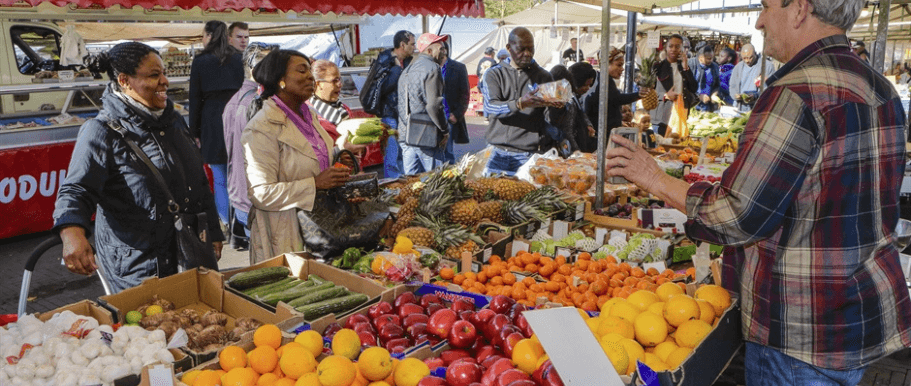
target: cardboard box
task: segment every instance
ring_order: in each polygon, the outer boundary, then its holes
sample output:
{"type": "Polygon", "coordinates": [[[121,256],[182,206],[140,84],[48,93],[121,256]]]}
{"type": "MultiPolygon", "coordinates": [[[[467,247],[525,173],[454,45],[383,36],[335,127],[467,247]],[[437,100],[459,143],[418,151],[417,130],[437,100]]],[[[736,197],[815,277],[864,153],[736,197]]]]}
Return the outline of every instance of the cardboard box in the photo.
{"type": "MultiPolygon", "coordinates": [[[[224,272],[225,280],[239,273],[266,267],[284,266],[289,268],[292,275],[304,280],[312,273],[324,279],[345,287],[351,291],[368,295],[368,302],[358,308],[336,316],[339,317],[351,314],[362,308],[367,308],[371,305],[381,300],[390,302],[393,298],[392,289],[385,287],[376,282],[346,271],[318,262],[307,254],[287,253],[245,268],[224,272]]],[[[234,297],[264,310],[273,307],[253,299],[229,287],[224,293],[229,297],[234,297]]],[[[282,301],[274,308],[276,313],[287,317],[282,320],[303,316],[282,301]]]]}
{"type": "Polygon", "coordinates": [[[83,300],[78,302],[68,305],[43,313],[36,314],[36,317],[43,322],[50,320],[55,314],[66,311],[71,311],[77,315],[88,316],[92,317],[97,320],[100,325],[112,325],[116,323],[115,319],[111,312],[93,301],[89,300],[83,300]]]}
{"type": "Polygon", "coordinates": [[[612,229],[626,230],[628,231],[640,233],[649,233],[660,237],[666,233],[664,232],[640,228],[638,227],[639,221],[637,211],[633,211],[630,219],[622,219],[594,214],[591,203],[586,203],[586,211],[584,217],[585,220],[595,224],[595,225],[612,229]]]}
{"type": "MultiPolygon", "coordinates": [[[[218,311],[229,315],[225,330],[232,331],[236,318],[250,317],[265,323],[277,324],[294,316],[280,310],[275,313],[269,312],[235,295],[224,290],[223,275],[219,272],[203,269],[194,269],[164,278],[155,277],[147,279],[140,285],[115,294],[99,297],[99,303],[110,310],[117,321],[124,323],[126,313],[146,303],[155,295],[172,302],[177,310],[194,309],[201,315],[208,311],[218,311]]],[[[186,351],[197,365],[217,355],[218,349],[205,352],[186,351]]],[[[248,332],[243,339],[252,336],[252,332],[248,332]]]]}
{"type": "MultiPolygon", "coordinates": [[[[199,364],[188,370],[221,370],[219,359],[217,356],[199,364]]],[[[249,352],[256,348],[256,347],[252,340],[245,340],[232,345],[240,347],[246,352],[249,352]]],[[[282,338],[281,345],[284,345],[294,340],[294,335],[283,333],[282,338]]],[[[318,360],[322,359],[321,357],[316,359],[318,360]]]]}

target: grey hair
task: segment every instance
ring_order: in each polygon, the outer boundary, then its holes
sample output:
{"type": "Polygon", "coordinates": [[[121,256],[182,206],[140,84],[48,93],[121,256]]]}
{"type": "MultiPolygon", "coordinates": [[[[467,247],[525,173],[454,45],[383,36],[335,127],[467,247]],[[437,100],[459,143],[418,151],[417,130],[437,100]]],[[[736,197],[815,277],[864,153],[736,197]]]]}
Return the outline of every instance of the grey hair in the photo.
{"type": "MultiPolygon", "coordinates": [[[[853,26],[858,18],[865,2],[864,0],[807,0],[813,6],[813,10],[812,14],[823,23],[837,27],[846,31],[850,30],[853,26]]],[[[782,0],[782,8],[789,6],[793,0],[782,0]]]]}
{"type": "Polygon", "coordinates": [[[319,79],[323,79],[323,77],[327,71],[331,68],[337,68],[338,66],[334,63],[330,61],[321,59],[313,62],[312,67],[312,72],[315,78],[319,79]]]}

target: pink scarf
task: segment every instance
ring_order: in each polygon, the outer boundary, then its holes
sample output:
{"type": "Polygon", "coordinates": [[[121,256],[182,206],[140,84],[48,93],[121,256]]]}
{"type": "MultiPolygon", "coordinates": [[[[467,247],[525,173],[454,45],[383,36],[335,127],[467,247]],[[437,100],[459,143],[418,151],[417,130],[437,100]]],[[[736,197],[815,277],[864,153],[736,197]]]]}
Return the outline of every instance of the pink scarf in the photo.
{"type": "Polygon", "coordinates": [[[301,104],[300,111],[300,115],[294,113],[278,96],[273,96],[272,99],[276,104],[292,121],[310,144],[315,153],[320,164],[320,172],[329,168],[329,150],[326,146],[325,142],[320,134],[312,123],[312,117],[308,107],[305,103],[301,104]]]}

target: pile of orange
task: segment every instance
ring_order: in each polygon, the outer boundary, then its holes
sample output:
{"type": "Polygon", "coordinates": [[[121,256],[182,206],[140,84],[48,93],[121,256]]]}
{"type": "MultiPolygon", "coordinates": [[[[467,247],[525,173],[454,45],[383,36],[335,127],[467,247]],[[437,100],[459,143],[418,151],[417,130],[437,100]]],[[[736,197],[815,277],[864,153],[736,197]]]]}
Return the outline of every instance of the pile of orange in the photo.
{"type": "MultiPolygon", "coordinates": [[[[555,258],[544,256],[539,253],[521,252],[505,261],[494,254],[480,272],[468,272],[456,274],[448,268],[440,272],[443,281],[434,284],[446,285],[450,282],[460,286],[465,290],[489,296],[502,295],[508,296],[528,306],[533,306],[538,298],[545,298],[549,301],[582,308],[587,311],[596,311],[608,300],[615,297],[625,298],[639,290],[648,290],[653,292],[662,284],[670,282],[679,276],[670,269],[661,272],[653,268],[646,270],[630,266],[627,262],[619,263],[612,255],[594,262],[590,253],[582,252],[574,263],[568,263],[563,255],[555,258]],[[519,280],[513,271],[537,274],[546,281],[540,282],[529,276],[519,280]]],[[[679,282],[680,287],[685,289],[684,284],[679,282]]]]}
{"type": "Polygon", "coordinates": [[[190,386],[416,386],[419,381],[431,371],[421,360],[409,359],[401,361],[394,359],[386,349],[378,347],[367,348],[358,354],[356,362],[343,355],[322,356],[322,337],[314,331],[301,332],[294,340],[282,345],[283,339],[279,328],[272,324],[262,326],[254,332],[254,349],[248,352],[238,346],[227,346],[219,354],[219,369],[194,370],[186,372],[180,380],[190,386]]]}

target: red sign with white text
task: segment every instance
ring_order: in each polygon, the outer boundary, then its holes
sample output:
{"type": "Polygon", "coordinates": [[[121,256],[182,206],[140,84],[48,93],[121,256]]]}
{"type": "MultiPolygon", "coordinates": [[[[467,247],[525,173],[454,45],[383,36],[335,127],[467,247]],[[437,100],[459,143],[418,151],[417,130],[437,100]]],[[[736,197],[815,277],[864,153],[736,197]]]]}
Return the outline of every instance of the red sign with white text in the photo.
{"type": "Polygon", "coordinates": [[[57,193],[66,176],[68,165],[74,149],[75,142],[64,143],[0,150],[0,220],[0,239],[26,234],[50,230],[53,226],[53,212],[57,193]]]}

